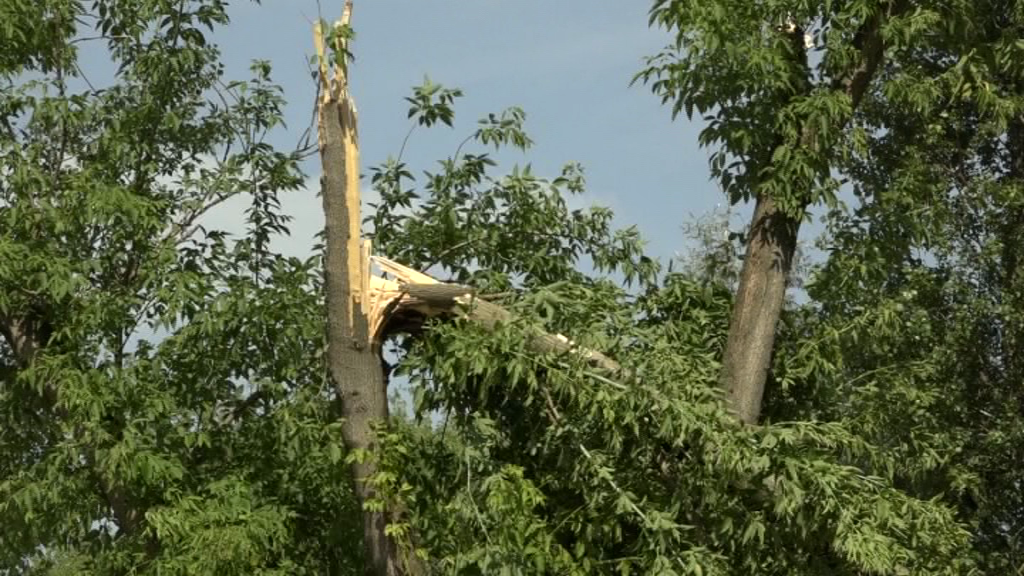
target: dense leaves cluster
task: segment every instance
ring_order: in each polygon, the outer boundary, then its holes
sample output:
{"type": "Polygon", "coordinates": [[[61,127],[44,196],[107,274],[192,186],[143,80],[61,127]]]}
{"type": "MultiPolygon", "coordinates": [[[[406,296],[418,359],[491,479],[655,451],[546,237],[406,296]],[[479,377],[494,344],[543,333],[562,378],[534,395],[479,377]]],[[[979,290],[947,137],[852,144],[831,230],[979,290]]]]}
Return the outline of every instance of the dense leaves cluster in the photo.
{"type": "Polygon", "coordinates": [[[907,456],[895,472],[901,483],[920,493],[946,497],[971,526],[974,544],[987,574],[1010,573],[1024,565],[1020,458],[1022,421],[1020,308],[1021,195],[1024,190],[1024,145],[1021,122],[1024,106],[1021,59],[1024,6],[1017,2],[971,2],[970,19],[946,20],[949,32],[905,51],[886,71],[885,82],[864,112],[864,123],[889,129],[872,132],[863,150],[851,157],[848,170],[855,178],[856,210],[833,214],[829,262],[811,288],[821,305],[819,322],[833,328],[853,317],[874,315],[880,320],[864,323],[836,340],[831,353],[844,360],[839,378],[820,383],[835,390],[835,400],[825,405],[831,416],[857,422],[867,434],[886,439],[907,456]]]}
{"type": "Polygon", "coordinates": [[[255,63],[251,81],[226,81],[216,48],[206,40],[213,26],[227,22],[224,2],[14,1],[0,7],[4,42],[0,88],[0,476],[0,573],[118,574],[139,571],[168,574],[343,573],[359,546],[348,518],[356,513],[321,361],[322,333],[318,261],[287,260],[269,252],[269,237],[285,229],[276,194],[299,187],[298,153],[275,151],[264,138],[280,122],[283,100],[265,64],[255,63]],[[250,197],[247,235],[237,239],[203,227],[205,212],[239,194],[250,197]],[[86,44],[111,58],[117,73],[108,85],[88,76],[79,67],[76,49],[86,44]]]}
{"type": "Polygon", "coordinates": [[[392,504],[413,512],[403,531],[433,558],[439,570],[458,573],[659,573],[782,573],[786,574],[961,573],[968,569],[967,534],[950,507],[902,492],[891,477],[902,453],[872,442],[853,427],[837,423],[797,422],[752,429],[742,427],[721,408],[716,379],[729,313],[729,292],[702,268],[661,276],[634,242],[621,246],[621,235],[602,225],[589,243],[572,226],[605,212],[572,211],[549,195],[565,178],[522,188],[519,171],[502,178],[487,177],[488,157],[464,153],[442,163],[442,174],[427,174],[422,192],[407,188],[411,173],[392,162],[379,169],[376,180],[383,199],[373,218],[378,248],[415,266],[435,266],[440,275],[499,291],[518,320],[492,333],[468,322],[438,324],[412,342],[399,370],[411,378],[418,417],[441,422],[439,432],[406,425],[390,433],[381,456],[385,467],[377,479],[392,504]],[[538,330],[567,334],[583,346],[610,353],[625,365],[619,376],[594,371],[581,358],[537,355],[528,342],[538,330]],[[587,261],[629,278],[642,270],[632,291],[606,277],[579,272],[587,261]],[[551,247],[580,247],[537,253],[512,240],[540,230],[551,247]],[[480,209],[503,201],[517,193],[508,210],[480,209]]]}
{"type": "Polygon", "coordinates": [[[711,166],[734,201],[766,190],[785,204],[822,202],[829,207],[828,260],[808,284],[811,303],[784,316],[763,417],[775,421],[818,419],[839,422],[866,440],[897,455],[885,476],[910,494],[947,501],[970,531],[979,569],[996,575],[1021,570],[1019,462],[1021,408],[1016,329],[1020,191],[1021,25],[1024,6],[1014,1],[956,2],[903,1],[708,3],[656,1],[651,20],[677,33],[677,43],[655,58],[641,75],[677,112],[705,114],[704,141],[718,148],[711,166]],[[856,52],[868,45],[876,22],[882,57],[853,112],[856,52]],[[837,179],[809,196],[806,176],[814,163],[794,164],[793,159],[817,159],[819,184],[837,179]],[[804,35],[805,62],[792,58],[793,46],[778,40],[789,30],[804,35]],[[841,181],[854,205],[848,210],[835,194],[841,181]],[[783,187],[765,186],[781,170],[783,187]],[[795,75],[794,64],[807,67],[795,75]]]}

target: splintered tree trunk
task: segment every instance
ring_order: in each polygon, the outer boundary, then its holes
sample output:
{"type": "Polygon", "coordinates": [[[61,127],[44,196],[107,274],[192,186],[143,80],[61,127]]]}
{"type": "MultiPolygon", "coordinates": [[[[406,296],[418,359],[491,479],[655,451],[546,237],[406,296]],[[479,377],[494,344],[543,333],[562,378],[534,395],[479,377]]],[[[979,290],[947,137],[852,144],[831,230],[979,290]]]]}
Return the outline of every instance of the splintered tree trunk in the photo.
{"type": "MultiPolygon", "coordinates": [[[[371,451],[374,442],[373,422],[387,422],[388,412],[386,383],[382,367],[381,347],[370,327],[369,314],[368,266],[369,250],[360,239],[359,155],[355,108],[348,91],[346,70],[335,66],[333,79],[328,79],[322,32],[317,25],[315,37],[320,64],[322,98],[319,103],[319,138],[323,173],[321,178],[322,194],[325,217],[325,295],[327,310],[328,366],[342,405],[342,434],[348,451],[371,451]]],[[[372,460],[352,464],[356,495],[363,508],[363,533],[365,556],[365,573],[369,576],[391,576],[420,573],[414,554],[405,554],[385,532],[387,513],[366,509],[365,504],[374,497],[374,487],[366,481],[375,473],[376,467],[372,460]]],[[[347,26],[351,13],[351,1],[346,3],[342,24],[347,26]]],[[[341,39],[335,50],[342,51],[341,39]]]]}
{"type": "MultiPolygon", "coordinates": [[[[371,340],[367,320],[359,301],[350,268],[350,263],[359,257],[358,238],[358,218],[352,219],[347,200],[349,167],[346,160],[343,140],[353,134],[351,107],[342,102],[327,102],[320,108],[324,136],[321,153],[323,166],[322,191],[326,227],[325,262],[325,290],[328,324],[328,366],[341,401],[343,418],[342,431],[344,441],[348,450],[371,450],[373,438],[371,424],[375,421],[386,421],[388,414],[386,390],[379,349],[371,340]]],[[[392,573],[388,568],[392,554],[384,530],[386,522],[382,513],[365,511],[364,516],[364,544],[368,574],[383,575],[392,573]]],[[[373,497],[373,488],[364,481],[374,473],[374,465],[369,461],[352,465],[357,497],[362,504],[373,497]]]]}
{"type": "Polygon", "coordinates": [[[787,281],[796,249],[799,221],[779,212],[773,198],[759,195],[755,207],[743,268],[734,305],[723,363],[722,384],[727,393],[731,407],[741,420],[749,424],[756,423],[760,412],[765,383],[771,360],[777,323],[784,303],[787,281]]]}

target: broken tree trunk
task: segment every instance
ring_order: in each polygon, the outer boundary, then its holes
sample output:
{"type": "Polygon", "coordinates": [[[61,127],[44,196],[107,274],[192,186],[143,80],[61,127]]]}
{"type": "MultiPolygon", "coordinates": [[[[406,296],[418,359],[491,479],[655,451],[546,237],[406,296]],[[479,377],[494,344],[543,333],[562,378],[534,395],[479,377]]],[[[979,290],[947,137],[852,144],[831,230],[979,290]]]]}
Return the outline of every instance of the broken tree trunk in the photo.
{"type": "MultiPolygon", "coordinates": [[[[313,32],[319,63],[321,97],[318,101],[318,132],[323,173],[321,182],[325,221],[325,297],[327,309],[328,368],[342,403],[342,434],[347,450],[372,452],[374,445],[373,424],[388,422],[387,386],[380,354],[389,323],[399,320],[422,322],[423,318],[463,316],[491,330],[513,319],[512,314],[499,306],[475,297],[471,288],[441,282],[425,274],[380,257],[371,257],[370,243],[361,239],[357,114],[349,90],[344,57],[347,53],[345,28],[350,24],[352,1],[347,0],[341,21],[335,24],[333,77],[328,72],[324,33],[319,23],[313,32]],[[370,275],[371,260],[393,279],[370,275]]],[[[367,576],[419,575],[425,570],[414,551],[398,546],[385,532],[390,511],[365,506],[376,496],[373,485],[368,481],[377,470],[372,460],[363,460],[352,465],[356,495],[363,508],[363,534],[367,576]]],[[[598,352],[581,348],[565,337],[538,331],[529,338],[528,346],[537,353],[581,355],[592,369],[613,385],[622,386],[610,379],[620,375],[619,363],[598,352]]]]}
{"type": "MultiPolygon", "coordinates": [[[[383,372],[380,343],[373,337],[369,322],[368,266],[369,246],[360,241],[359,155],[355,107],[348,90],[344,37],[335,30],[333,50],[336,54],[333,79],[328,77],[323,31],[318,23],[314,35],[320,64],[321,98],[318,103],[319,141],[323,172],[321,182],[325,221],[325,291],[328,325],[328,366],[341,401],[343,439],[349,451],[372,451],[374,434],[371,426],[376,422],[386,423],[388,417],[387,388],[383,372]]],[[[371,510],[366,503],[374,498],[374,489],[369,480],[375,472],[374,462],[365,459],[352,465],[356,495],[363,508],[365,572],[368,576],[390,576],[420,573],[416,559],[410,550],[401,550],[385,532],[387,521],[386,512],[371,510]]],[[[341,21],[335,26],[348,27],[352,5],[348,0],[341,21]]]]}

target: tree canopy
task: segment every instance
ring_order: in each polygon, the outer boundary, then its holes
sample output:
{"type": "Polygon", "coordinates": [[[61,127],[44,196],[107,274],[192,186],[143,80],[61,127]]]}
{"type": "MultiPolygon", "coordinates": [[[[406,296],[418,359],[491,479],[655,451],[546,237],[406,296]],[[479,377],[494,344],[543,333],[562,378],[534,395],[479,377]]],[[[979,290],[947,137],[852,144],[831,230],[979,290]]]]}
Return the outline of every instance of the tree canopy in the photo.
{"type": "MultiPolygon", "coordinates": [[[[362,226],[378,253],[457,285],[509,312],[507,321],[486,327],[463,314],[389,324],[371,351],[393,396],[390,417],[365,420],[373,442],[352,446],[342,381],[354,375],[329,368],[330,246],[315,246],[306,260],[277,254],[270,240],[289,231],[280,194],[304,188],[302,162],[314,149],[276,149],[267,136],[282,127],[283,93],[266,62],[254,62],[245,80],[222,65],[215,32],[230,23],[223,0],[4,0],[0,13],[0,574],[366,574],[363,516],[381,514],[387,539],[433,574],[1013,574],[1024,568],[1022,329],[1020,259],[1024,213],[1024,4],[1016,2],[655,0],[650,22],[674,32],[676,41],[638,73],[675,114],[702,116],[712,172],[732,201],[757,205],[750,228],[704,234],[693,259],[669,263],[646,255],[639,227],[616,229],[610,209],[573,209],[572,197],[586,193],[585,167],[574,163],[547,177],[527,165],[499,166],[495,149],[531,150],[525,110],[496,111],[467,130],[456,110],[463,92],[427,81],[408,97],[410,122],[418,131],[454,127],[467,137],[434,167],[409,166],[400,154],[368,168],[363,181],[378,194],[362,226]],[[795,268],[799,229],[812,206],[825,207],[824,258],[795,268]],[[247,199],[246,232],[238,237],[205,226],[204,214],[232,198],[247,199]],[[93,86],[77,54],[83,41],[102,44],[117,70],[110,84],[93,86]],[[574,347],[614,358],[616,371],[598,369],[582,354],[530,347],[537,334],[566,334],[574,347]],[[736,342],[757,344],[756,358],[736,342]],[[804,297],[784,298],[798,284],[804,297]]],[[[352,39],[351,29],[339,26],[328,40],[352,39]]]]}

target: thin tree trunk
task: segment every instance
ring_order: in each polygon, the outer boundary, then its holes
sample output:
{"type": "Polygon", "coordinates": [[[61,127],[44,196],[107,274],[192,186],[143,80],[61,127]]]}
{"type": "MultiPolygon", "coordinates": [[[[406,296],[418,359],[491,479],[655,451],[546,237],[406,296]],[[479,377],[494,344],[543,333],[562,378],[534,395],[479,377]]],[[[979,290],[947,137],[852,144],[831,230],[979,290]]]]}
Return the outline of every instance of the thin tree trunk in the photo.
{"type": "MultiPolygon", "coordinates": [[[[774,198],[758,193],[745,258],[732,314],[720,381],[727,394],[729,406],[744,423],[755,424],[760,416],[765,385],[772,356],[776,329],[784,303],[788,278],[796,251],[800,220],[779,210],[774,198]]],[[[850,99],[851,113],[857,109],[884,56],[884,45],[881,33],[882,24],[888,19],[903,13],[909,5],[908,0],[896,0],[882,7],[864,23],[853,42],[860,55],[859,63],[848,74],[835,79],[832,90],[844,92],[850,99]]],[[[806,66],[806,52],[803,46],[803,31],[795,27],[787,32],[791,34],[798,65],[806,66]]],[[[815,134],[804,131],[803,146],[814,145],[815,134]]]]}

